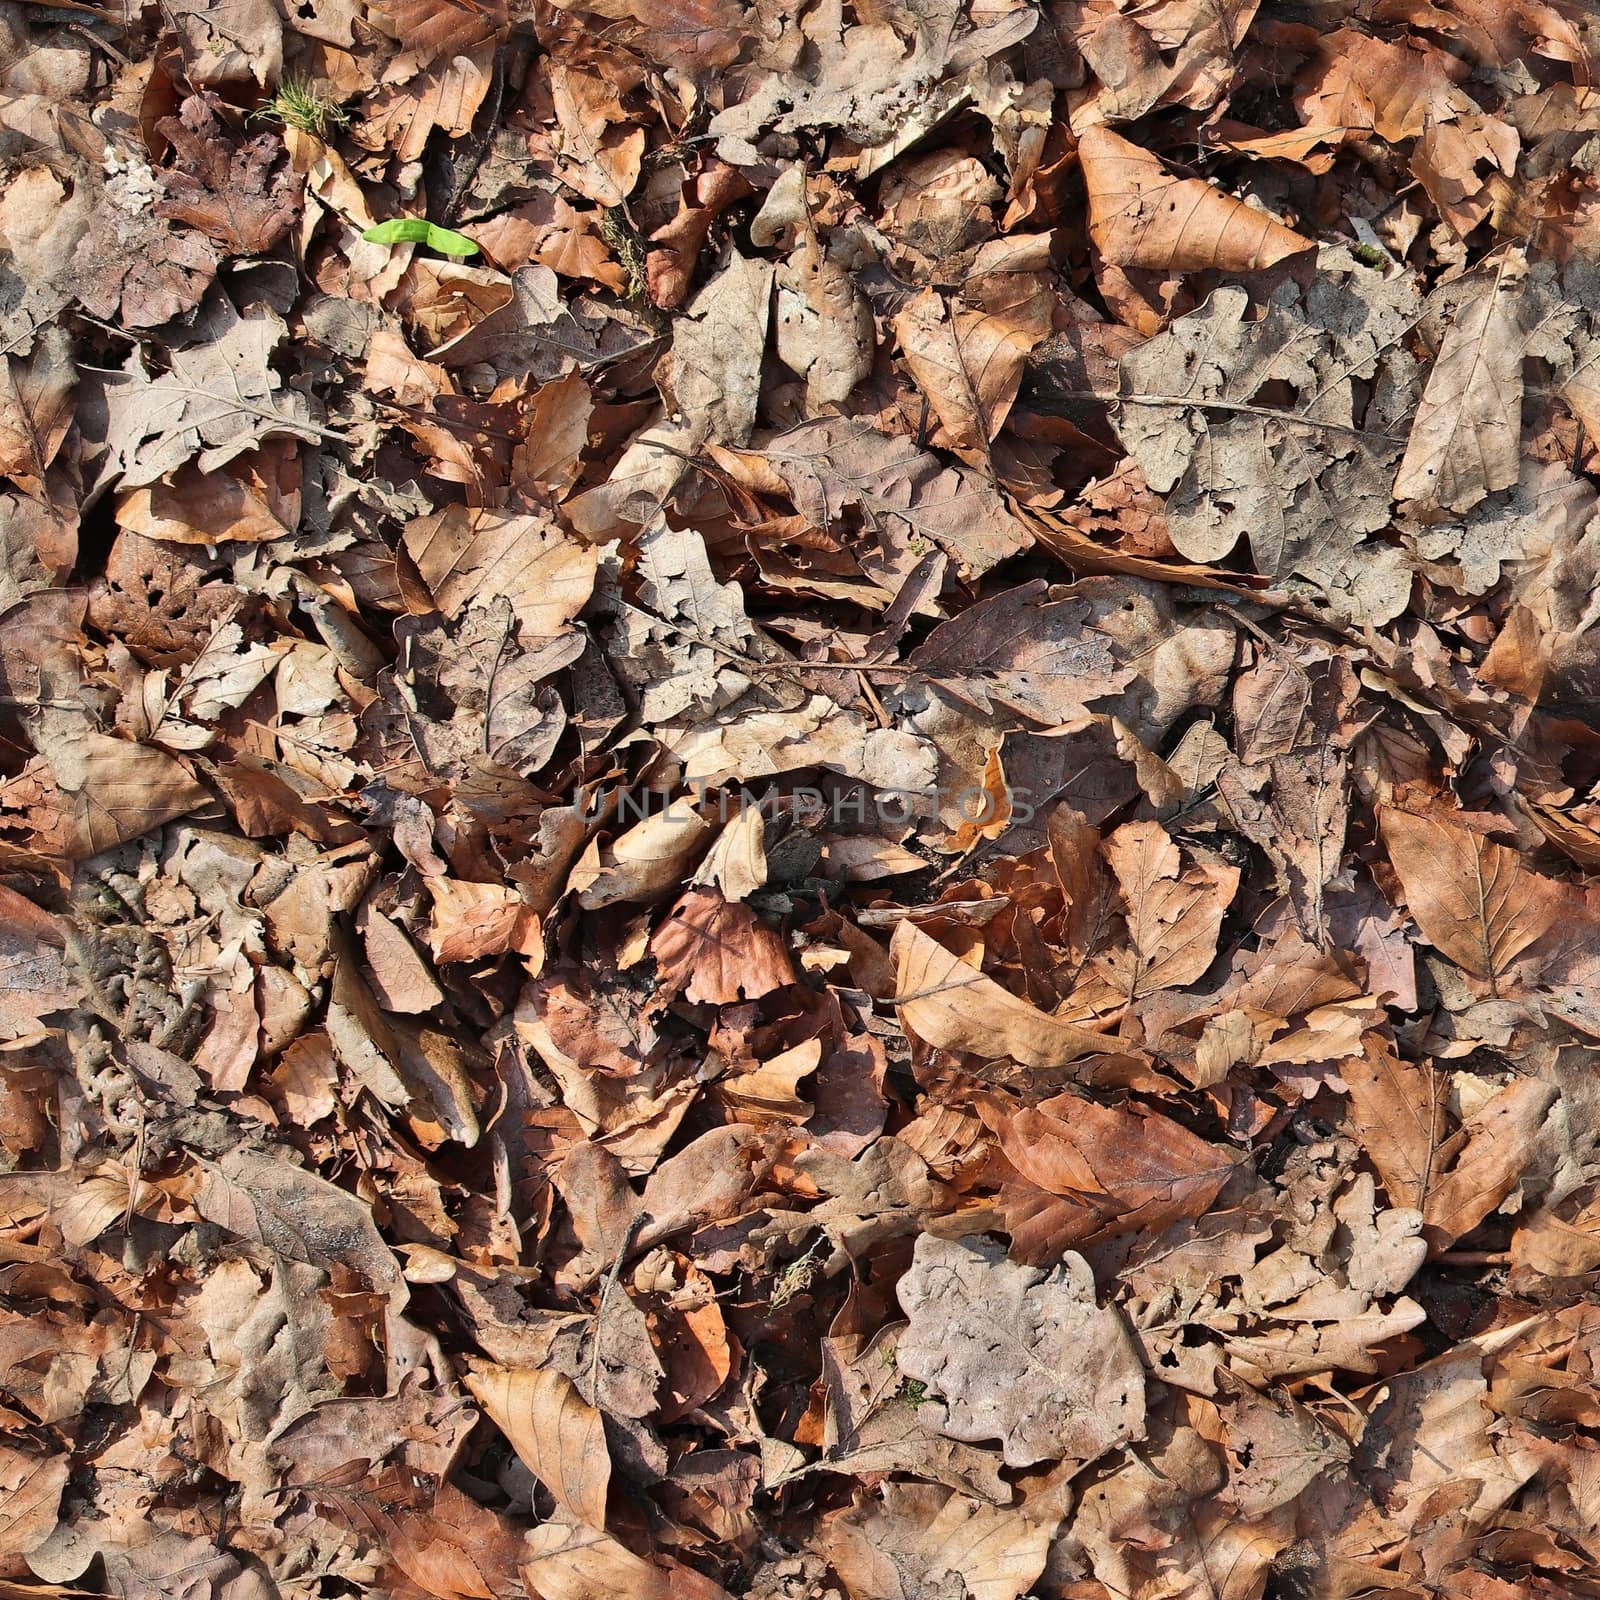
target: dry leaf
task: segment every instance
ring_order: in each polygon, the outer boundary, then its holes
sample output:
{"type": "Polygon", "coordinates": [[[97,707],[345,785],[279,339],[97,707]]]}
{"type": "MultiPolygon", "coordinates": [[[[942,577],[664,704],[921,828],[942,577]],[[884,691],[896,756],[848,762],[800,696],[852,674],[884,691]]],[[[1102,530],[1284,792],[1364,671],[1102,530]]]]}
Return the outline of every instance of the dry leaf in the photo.
{"type": "Polygon", "coordinates": [[[1469,828],[1387,808],[1380,815],[1384,842],[1406,895],[1407,908],[1426,939],[1471,975],[1488,982],[1493,993],[1528,949],[1553,930],[1573,908],[1560,883],[1529,872],[1516,851],[1496,843],[1469,828]]]}
{"type": "Polygon", "coordinates": [[[1107,1049],[1111,1041],[1080,1026],[1061,1021],[1019,999],[957,957],[908,920],[896,929],[890,950],[898,958],[895,999],[904,1028],[939,1048],[966,1051],[990,1059],[1012,1058],[1035,1069],[1057,1068],[1107,1049]]]}
{"type": "Polygon", "coordinates": [[[1156,158],[1105,127],[1086,128],[1080,139],[1079,154],[1088,188],[1091,236],[1103,259],[1119,267],[1181,272],[1213,268],[1233,273],[1263,269],[1314,245],[1275,219],[1197,178],[1173,178],[1156,158]]]}
{"type": "Polygon", "coordinates": [[[485,1363],[466,1374],[464,1382],[509,1441],[528,1470],[546,1486],[561,1507],[592,1529],[604,1529],[610,1465],[601,1414],[583,1400],[567,1377],[551,1369],[510,1369],[485,1363]]]}
{"type": "Polygon", "coordinates": [[[924,1234],[918,1238],[911,1270],[898,1282],[897,1295],[911,1321],[898,1342],[896,1358],[901,1370],[941,1398],[930,1419],[939,1430],[963,1441],[1000,1440],[1005,1464],[1016,1467],[1069,1458],[1086,1462],[1144,1434],[1144,1372],[1118,1313],[1096,1305],[1092,1272],[1083,1258],[1069,1253],[1051,1273],[1006,1262],[1003,1249],[982,1238],[947,1240],[924,1234]]]}

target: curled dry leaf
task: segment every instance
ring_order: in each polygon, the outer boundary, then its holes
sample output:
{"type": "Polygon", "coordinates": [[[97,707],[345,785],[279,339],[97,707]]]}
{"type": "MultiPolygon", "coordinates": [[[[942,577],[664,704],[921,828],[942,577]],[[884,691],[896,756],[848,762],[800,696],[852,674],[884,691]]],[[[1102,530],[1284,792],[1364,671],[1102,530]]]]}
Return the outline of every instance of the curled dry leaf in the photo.
{"type": "Polygon", "coordinates": [[[969,1052],[990,1059],[1011,1058],[1035,1069],[1057,1068],[1107,1049],[1112,1041],[1083,1027],[1059,1020],[1020,999],[949,951],[908,919],[895,930],[890,949],[897,959],[895,1000],[905,1029],[939,1048],[969,1052]]]}
{"type": "Polygon", "coordinates": [[[996,1130],[1005,1158],[1032,1184],[1061,1200],[1059,1204],[1041,1205],[1036,1198],[1018,1194],[1007,1207],[1017,1222],[1028,1222],[1029,1255],[1045,1230],[1055,1247],[1133,1230],[1158,1232],[1183,1218],[1203,1215],[1235,1172],[1238,1159],[1226,1148],[1204,1141],[1173,1120],[1144,1109],[1106,1106],[1070,1094],[1014,1110],[989,1102],[982,1108],[985,1121],[996,1130]]]}

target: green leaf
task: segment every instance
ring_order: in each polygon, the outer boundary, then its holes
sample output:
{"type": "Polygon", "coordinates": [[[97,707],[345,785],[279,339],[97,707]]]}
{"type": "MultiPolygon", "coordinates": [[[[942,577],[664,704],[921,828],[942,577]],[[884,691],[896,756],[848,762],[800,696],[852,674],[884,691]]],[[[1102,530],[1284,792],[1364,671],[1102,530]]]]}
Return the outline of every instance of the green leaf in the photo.
{"type": "Polygon", "coordinates": [[[384,244],[407,242],[420,243],[442,254],[458,257],[468,257],[480,252],[477,243],[461,233],[440,227],[420,218],[398,218],[379,223],[362,234],[363,241],[384,244]]]}

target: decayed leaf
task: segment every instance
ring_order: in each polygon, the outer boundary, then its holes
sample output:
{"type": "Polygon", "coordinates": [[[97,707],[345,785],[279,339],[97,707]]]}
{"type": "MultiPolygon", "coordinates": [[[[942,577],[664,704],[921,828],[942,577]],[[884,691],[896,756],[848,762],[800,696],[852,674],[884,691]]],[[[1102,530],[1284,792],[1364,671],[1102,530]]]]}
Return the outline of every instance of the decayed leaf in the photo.
{"type": "Polygon", "coordinates": [[[581,1522],[594,1529],[604,1529],[610,1462],[601,1414],[583,1400],[567,1377],[552,1369],[511,1369],[486,1363],[465,1375],[466,1385],[510,1442],[525,1466],[548,1488],[558,1503],[581,1522]]]}
{"type": "Polygon", "coordinates": [[[287,167],[274,172],[284,149],[279,141],[266,133],[231,149],[216,113],[222,102],[203,93],[185,98],[178,117],[163,118],[157,128],[173,144],[182,164],[162,176],[169,197],[157,203],[157,215],[185,222],[234,254],[264,254],[291,226],[299,210],[294,185],[287,167]]]}
{"type": "Polygon", "coordinates": [[[1268,267],[1314,245],[1267,214],[1197,178],[1173,178],[1157,158],[1101,125],[1084,130],[1078,148],[1089,196],[1091,236],[1103,259],[1119,267],[1181,272],[1211,268],[1243,273],[1268,267]]]}
{"type": "Polygon", "coordinates": [[[959,617],[940,625],[913,654],[910,661],[950,693],[985,713],[1001,706],[1047,726],[1064,724],[1084,714],[1085,703],[1118,693],[1135,677],[1135,669],[1123,664],[1104,635],[1088,626],[1094,613],[1090,602],[1075,600],[1046,602],[1043,580],[1017,585],[995,598],[969,607],[959,617]]]}
{"type": "Polygon", "coordinates": [[[28,358],[8,357],[0,381],[0,473],[29,495],[42,498],[45,473],[57,455],[72,420],[71,394],[77,378],[66,331],[53,327],[44,332],[28,358]]]}
{"type": "Polygon", "coordinates": [[[941,1431],[962,1440],[1000,1440],[1006,1464],[1019,1467],[1067,1457],[1085,1462],[1144,1434],[1144,1372],[1118,1312],[1096,1305],[1093,1276],[1085,1260],[1070,1252],[1051,1273],[1007,1262],[1002,1248],[980,1237],[946,1241],[924,1233],[917,1240],[912,1267],[896,1287],[900,1303],[911,1319],[897,1346],[899,1369],[942,1398],[942,1406],[930,1418],[941,1431]]]}
{"type": "Polygon", "coordinates": [[[1516,484],[1519,475],[1522,395],[1522,364],[1533,317],[1532,305],[1522,292],[1527,265],[1516,252],[1507,252],[1492,269],[1483,271],[1469,296],[1457,308],[1427,382],[1393,487],[1394,496],[1421,509],[1469,510],[1491,492],[1516,484]]]}
{"type": "Polygon", "coordinates": [[[898,960],[895,1000],[904,1026],[915,1035],[940,1048],[965,1051],[991,1059],[1009,1057],[1034,1068],[1055,1068],[1106,1050],[1112,1041],[1080,1026],[1059,1020],[1018,998],[950,952],[909,920],[897,927],[890,948],[898,960]]]}
{"type": "Polygon", "coordinates": [[[1487,981],[1495,992],[1520,957],[1570,914],[1569,897],[1559,883],[1528,871],[1517,852],[1468,828],[1387,808],[1381,814],[1383,838],[1406,895],[1407,908],[1426,939],[1471,975],[1487,981]]]}
{"type": "Polygon", "coordinates": [[[144,378],[136,353],[123,374],[108,387],[109,436],[102,481],[119,481],[124,489],[147,485],[195,457],[203,470],[215,470],[273,433],[316,437],[320,431],[311,421],[303,395],[286,389],[268,361],[286,329],[283,320],[262,306],[243,316],[226,307],[206,323],[204,338],[171,353],[171,370],[151,381],[144,378]]]}
{"type": "Polygon", "coordinates": [[[1280,294],[1260,319],[1246,320],[1248,298],[1241,289],[1222,287],[1199,309],[1122,358],[1124,398],[1117,428],[1152,489],[1167,495],[1167,526],[1174,546],[1191,560],[1218,561],[1247,536],[1259,570],[1281,580],[1307,578],[1337,611],[1363,621],[1382,622],[1400,613],[1409,597],[1410,577],[1401,551],[1365,539],[1392,521],[1391,475],[1400,451],[1398,431],[1416,400],[1417,364],[1399,345],[1422,307],[1416,283],[1403,274],[1379,283],[1350,256],[1325,251],[1319,258],[1319,294],[1302,309],[1280,294]],[[1286,404],[1260,405],[1261,396],[1285,395],[1286,404]]]}

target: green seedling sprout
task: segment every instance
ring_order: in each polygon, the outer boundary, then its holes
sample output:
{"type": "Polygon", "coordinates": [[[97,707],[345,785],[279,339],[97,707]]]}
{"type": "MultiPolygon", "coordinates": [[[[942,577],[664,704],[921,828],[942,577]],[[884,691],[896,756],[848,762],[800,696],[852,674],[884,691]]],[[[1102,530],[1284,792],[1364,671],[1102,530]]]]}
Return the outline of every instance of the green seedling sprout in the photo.
{"type": "Polygon", "coordinates": [[[362,233],[363,240],[380,244],[419,243],[444,255],[459,258],[469,257],[479,253],[479,244],[463,234],[441,227],[419,218],[396,218],[378,224],[362,233]]]}

